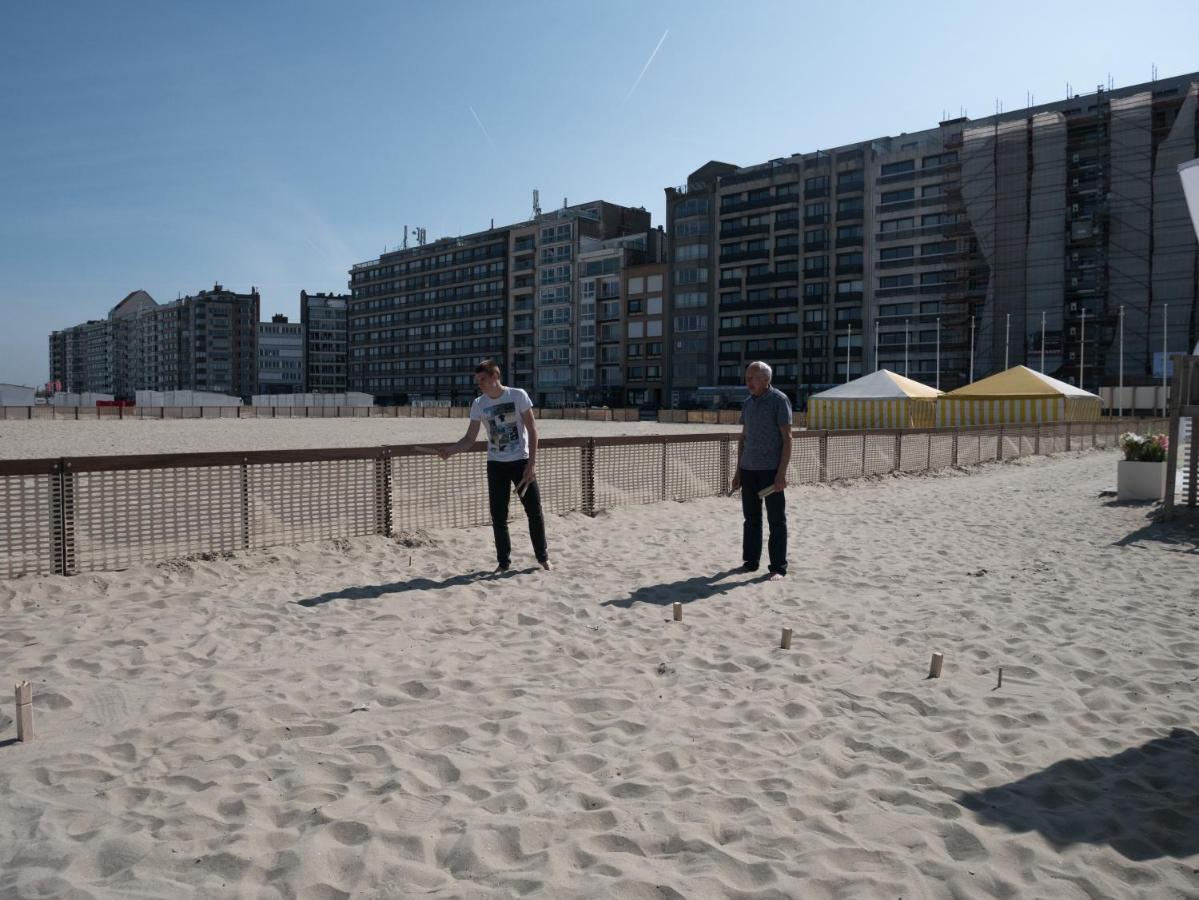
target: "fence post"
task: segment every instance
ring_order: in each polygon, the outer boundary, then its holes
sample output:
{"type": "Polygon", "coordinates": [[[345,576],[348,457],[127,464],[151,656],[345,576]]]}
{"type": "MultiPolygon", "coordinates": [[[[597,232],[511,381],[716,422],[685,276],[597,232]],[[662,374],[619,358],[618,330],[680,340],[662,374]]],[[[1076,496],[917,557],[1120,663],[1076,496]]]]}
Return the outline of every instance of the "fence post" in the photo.
{"type": "Polygon", "coordinates": [[[1097,446],[1098,442],[1098,422],[1093,420],[1092,425],[1092,432],[1091,449],[1093,449],[1097,446]]]}
{"type": "Polygon", "coordinates": [[[951,451],[951,467],[957,467],[959,463],[959,448],[958,431],[955,429],[952,434],[951,451]]]}
{"type": "Polygon", "coordinates": [[[379,457],[375,459],[376,489],[377,494],[376,503],[377,533],[387,536],[391,535],[393,531],[392,484],[391,458],[388,450],[382,449],[379,457]]]}
{"type": "Polygon", "coordinates": [[[729,487],[731,482],[730,477],[731,448],[729,439],[723,437],[720,442],[719,468],[720,486],[716,496],[725,496],[729,491],[729,487]]]}
{"type": "Polygon", "coordinates": [[[581,490],[582,510],[584,514],[592,517],[596,516],[596,509],[594,451],[594,443],[593,439],[587,439],[581,449],[581,490]]]}
{"type": "Polygon", "coordinates": [[[660,484],[660,500],[665,501],[667,498],[667,477],[668,443],[664,440],[662,444],[661,473],[660,484]]]}
{"type": "Polygon", "coordinates": [[[1034,438],[1034,455],[1040,455],[1040,446],[1041,424],[1039,421],[1035,423],[1034,438]]]}
{"type": "Polygon", "coordinates": [[[65,458],[60,458],[56,467],[58,471],[58,482],[56,519],[57,547],[56,574],[73,575],[76,568],[75,549],[75,476],[65,458]]]}
{"type": "Polygon", "coordinates": [[[932,445],[932,433],[930,430],[927,434],[926,467],[926,471],[931,471],[932,469],[931,449],[932,445]]]}
{"type": "Polygon", "coordinates": [[[829,480],[828,475],[828,432],[823,430],[820,434],[818,448],[818,459],[819,481],[823,482],[829,480]]]}
{"type": "Polygon", "coordinates": [[[897,430],[895,434],[894,443],[894,472],[902,472],[902,440],[903,434],[902,430],[897,430]]]}
{"type": "Polygon", "coordinates": [[[251,546],[251,520],[249,478],[249,468],[247,458],[244,457],[240,468],[240,484],[242,519],[242,531],[241,538],[242,550],[249,550],[251,546]]]}
{"type": "Polygon", "coordinates": [[[997,445],[996,459],[1001,462],[1004,458],[1004,427],[1002,423],[1000,423],[998,428],[997,445]]]}
{"type": "Polygon", "coordinates": [[[1065,449],[1068,453],[1072,448],[1071,436],[1072,428],[1071,424],[1068,421],[1065,425],[1066,438],[1065,445],[1065,449]]]}
{"type": "Polygon", "coordinates": [[[861,443],[861,462],[860,477],[865,477],[866,473],[866,461],[867,445],[866,432],[863,431],[861,443]]]}

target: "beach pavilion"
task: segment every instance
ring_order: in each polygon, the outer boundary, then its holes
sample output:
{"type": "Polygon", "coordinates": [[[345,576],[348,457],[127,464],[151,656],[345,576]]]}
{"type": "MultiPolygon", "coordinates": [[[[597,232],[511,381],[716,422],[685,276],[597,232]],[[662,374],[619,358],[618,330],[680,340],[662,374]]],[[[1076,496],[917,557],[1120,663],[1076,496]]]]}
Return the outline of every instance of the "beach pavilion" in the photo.
{"type": "Polygon", "coordinates": [[[947,393],[940,398],[937,405],[937,426],[944,426],[1096,421],[1100,417],[1102,402],[1099,396],[1021,365],[1009,369],[947,393]]]}
{"type": "Polygon", "coordinates": [[[881,369],[809,397],[807,427],[813,430],[919,428],[933,427],[935,420],[935,405],[942,392],[888,370],[881,369]]]}

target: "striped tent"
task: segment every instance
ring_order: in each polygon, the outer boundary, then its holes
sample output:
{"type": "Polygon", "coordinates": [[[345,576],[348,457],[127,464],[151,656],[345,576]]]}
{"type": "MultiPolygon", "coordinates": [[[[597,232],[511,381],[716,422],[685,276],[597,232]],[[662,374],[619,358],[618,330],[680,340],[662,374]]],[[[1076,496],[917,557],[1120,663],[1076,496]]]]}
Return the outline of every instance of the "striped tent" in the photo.
{"type": "Polygon", "coordinates": [[[808,401],[808,428],[814,430],[915,428],[932,426],[935,419],[935,405],[942,392],[885,369],[881,369],[813,396],[808,401]]]}
{"type": "Polygon", "coordinates": [[[937,426],[1009,424],[1044,422],[1095,421],[1100,417],[1102,402],[1099,396],[1020,365],[945,394],[937,403],[937,426]]]}

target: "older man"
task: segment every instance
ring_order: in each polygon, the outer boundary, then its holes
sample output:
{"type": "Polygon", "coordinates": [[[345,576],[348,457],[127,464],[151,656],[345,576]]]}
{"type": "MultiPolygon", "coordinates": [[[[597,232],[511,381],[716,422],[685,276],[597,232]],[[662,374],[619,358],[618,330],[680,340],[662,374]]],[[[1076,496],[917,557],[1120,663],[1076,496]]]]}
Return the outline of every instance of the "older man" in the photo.
{"type": "Polygon", "coordinates": [[[733,479],[732,490],[740,488],[744,518],[743,535],[743,567],[746,572],[759,569],[762,547],[762,507],[764,499],[769,527],[768,550],[770,581],[781,580],[787,574],[787,530],[784,492],[792,447],[792,408],[787,396],[771,385],[772,369],[766,362],[754,361],[745,370],[745,382],[750,393],[744,404],[741,417],[742,430],[738,446],[738,469],[733,479]]]}

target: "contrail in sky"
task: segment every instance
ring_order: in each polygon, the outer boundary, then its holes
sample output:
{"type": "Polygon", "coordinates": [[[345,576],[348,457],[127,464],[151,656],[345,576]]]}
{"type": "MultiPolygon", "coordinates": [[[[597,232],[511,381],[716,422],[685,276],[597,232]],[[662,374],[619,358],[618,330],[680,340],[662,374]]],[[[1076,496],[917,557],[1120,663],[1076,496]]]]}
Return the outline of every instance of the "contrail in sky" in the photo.
{"type": "Polygon", "coordinates": [[[495,144],[486,129],[480,118],[472,106],[468,106],[469,110],[491,146],[494,150],[495,144]]]}
{"type": "Polygon", "coordinates": [[[656,56],[667,37],[669,31],[667,28],[664,32],[657,45],[652,53],[626,96],[622,102],[622,105],[630,99],[656,56]]]}

